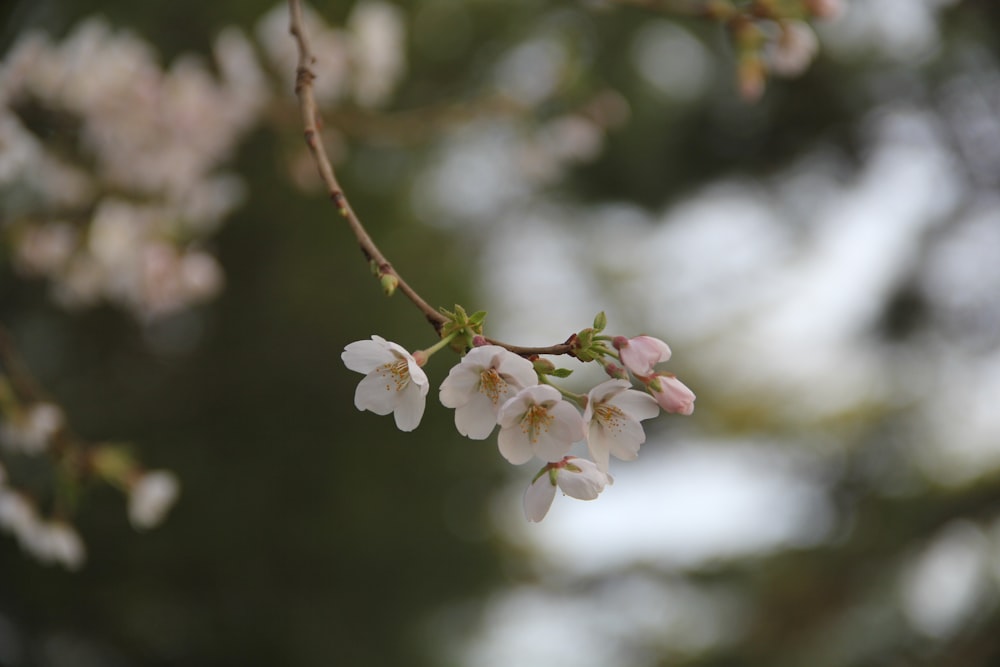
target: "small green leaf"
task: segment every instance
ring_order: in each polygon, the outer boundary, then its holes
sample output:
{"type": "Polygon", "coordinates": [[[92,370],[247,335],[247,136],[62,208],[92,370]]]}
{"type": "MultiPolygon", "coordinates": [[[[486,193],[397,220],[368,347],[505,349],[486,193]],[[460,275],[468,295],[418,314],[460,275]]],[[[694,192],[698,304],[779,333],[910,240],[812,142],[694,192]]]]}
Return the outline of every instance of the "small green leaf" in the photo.
{"type": "Polygon", "coordinates": [[[607,318],[605,313],[602,311],[595,316],[593,324],[593,329],[597,332],[602,332],[605,328],[607,324],[607,318]]]}
{"type": "Polygon", "coordinates": [[[553,376],[559,378],[564,378],[568,377],[573,373],[573,369],[562,368],[558,368],[549,373],[553,376]]]}

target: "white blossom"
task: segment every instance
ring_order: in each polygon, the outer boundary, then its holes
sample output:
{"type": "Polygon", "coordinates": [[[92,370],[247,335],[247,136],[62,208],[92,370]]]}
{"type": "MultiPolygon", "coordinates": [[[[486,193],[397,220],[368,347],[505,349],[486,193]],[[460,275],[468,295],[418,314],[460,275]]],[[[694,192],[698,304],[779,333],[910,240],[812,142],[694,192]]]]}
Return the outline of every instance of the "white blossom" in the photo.
{"type": "Polygon", "coordinates": [[[640,446],[645,440],[644,430],[640,422],[656,416],[659,412],[659,407],[652,395],[632,389],[629,382],[617,378],[603,382],[588,393],[588,402],[582,418],[587,425],[587,440],[590,453],[598,467],[603,471],[608,471],[610,454],[622,460],[633,460],[637,457],[640,446]]]}
{"type": "Polygon", "coordinates": [[[0,528],[17,537],[24,535],[34,529],[34,525],[39,521],[34,507],[22,494],[7,488],[0,487],[0,528]]]}
{"type": "Polygon", "coordinates": [[[369,410],[380,415],[393,413],[397,427],[404,431],[413,431],[421,420],[425,406],[425,398],[429,390],[429,380],[412,355],[396,343],[388,341],[374,334],[371,340],[356,341],[346,346],[341,359],[350,370],[366,374],[358,386],[355,395],[355,406],[360,410],[369,410]]]}
{"type": "Polygon", "coordinates": [[[498,439],[500,453],[512,464],[523,464],[535,456],[544,461],[557,461],[565,455],[573,443],[584,438],[584,426],[582,417],[575,407],[563,399],[558,390],[548,385],[538,385],[522,389],[502,406],[498,415],[498,422],[501,427],[498,439]]]}
{"type": "Polygon", "coordinates": [[[606,486],[613,483],[613,478],[594,463],[585,459],[569,456],[558,462],[550,463],[539,472],[526,490],[522,500],[525,516],[529,521],[538,522],[545,517],[554,499],[557,486],[566,495],[583,500],[594,500],[606,486]]]}
{"type": "Polygon", "coordinates": [[[31,529],[18,536],[23,549],[45,564],[60,564],[71,570],[77,570],[82,566],[86,556],[85,547],[77,531],[69,524],[59,520],[36,522],[31,529]]]}
{"type": "Polygon", "coordinates": [[[166,471],[154,471],[142,475],[131,485],[128,502],[128,513],[131,524],[138,529],[152,528],[161,523],[164,518],[177,499],[180,489],[178,480],[173,473],[166,471]]]}
{"type": "Polygon", "coordinates": [[[29,455],[39,454],[46,450],[53,436],[62,428],[64,421],[63,413],[59,407],[53,404],[45,402],[39,402],[29,406],[0,425],[0,442],[12,450],[19,450],[29,455]]]}
{"type": "Polygon", "coordinates": [[[765,54],[769,70],[779,76],[791,77],[799,75],[807,69],[819,49],[819,44],[815,33],[809,25],[802,21],[788,20],[781,23],[781,32],[777,39],[771,42],[765,54]]]}
{"type": "Polygon", "coordinates": [[[497,415],[503,404],[521,389],[537,384],[537,376],[530,361],[499,346],[486,345],[471,349],[457,366],[453,367],[440,387],[440,400],[444,406],[456,409],[455,416],[456,427],[461,434],[473,439],[483,439],[489,436],[497,422],[497,415]]]}

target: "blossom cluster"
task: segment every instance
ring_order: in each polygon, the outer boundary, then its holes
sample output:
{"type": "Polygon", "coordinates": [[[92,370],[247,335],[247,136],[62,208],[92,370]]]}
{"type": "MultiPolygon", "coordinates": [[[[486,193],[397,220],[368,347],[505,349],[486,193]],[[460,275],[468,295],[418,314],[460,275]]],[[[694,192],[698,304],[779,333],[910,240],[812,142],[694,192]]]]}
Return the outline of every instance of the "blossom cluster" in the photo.
{"type": "Polygon", "coordinates": [[[24,400],[6,375],[0,371],[0,531],[11,534],[25,552],[45,564],[60,564],[72,571],[80,568],[87,557],[83,540],[71,522],[78,492],[91,475],[122,490],[127,496],[127,511],[130,522],[137,530],[151,528],[162,522],[179,495],[179,484],[174,474],[163,470],[147,471],[140,467],[125,449],[117,445],[84,443],[70,433],[62,409],[50,401],[24,400]],[[37,462],[48,458],[51,478],[45,481],[37,462]]]}
{"type": "MultiPolygon", "coordinates": [[[[22,276],[49,280],[54,300],[67,307],[85,307],[105,302],[120,306],[146,322],[214,298],[224,286],[224,272],[210,248],[210,238],[243,200],[246,188],[239,175],[224,169],[249,131],[265,119],[276,94],[272,75],[257,55],[261,51],[277,71],[294,73],[295,46],[288,40],[287,8],[279,4],[259,21],[255,31],[261,49],[242,31],[233,27],[220,31],[212,47],[213,64],[191,55],[181,55],[165,68],[149,43],[127,30],[114,29],[104,18],[87,18],[58,43],[42,31],[24,31],[0,61],[0,240],[10,249],[14,268],[22,276]]],[[[386,1],[366,0],[353,7],[346,30],[329,29],[310,11],[310,23],[316,25],[316,45],[327,69],[317,87],[323,102],[353,101],[368,109],[387,103],[406,69],[402,12],[386,1]]]]}
{"type": "MultiPolygon", "coordinates": [[[[573,498],[591,500],[614,481],[609,471],[611,457],[626,461],[635,460],[646,437],[642,422],[663,412],[690,415],[694,408],[695,394],[671,373],[657,370],[657,365],[670,359],[671,351],[665,341],[649,336],[602,336],[603,313],[593,327],[574,336],[570,354],[582,360],[599,362],[611,378],[580,395],[554,385],[553,379],[570,375],[538,355],[519,355],[478,335],[472,336],[472,345],[439,386],[440,404],[455,410],[454,421],[460,434],[474,440],[487,439],[496,429],[499,454],[511,464],[520,465],[536,460],[544,464],[532,480],[523,498],[525,516],[531,521],[540,521],[547,513],[557,488],[573,498]],[[589,459],[570,454],[574,444],[585,444],[589,459]]],[[[450,341],[446,338],[432,348],[411,353],[401,346],[374,334],[370,339],[347,344],[341,358],[348,368],[365,375],[355,391],[355,407],[382,415],[393,413],[397,427],[407,432],[416,429],[423,415],[430,382],[422,368],[428,357],[450,341]]]]}
{"type": "Polygon", "coordinates": [[[754,3],[745,7],[718,5],[712,16],[728,26],[737,55],[738,84],[741,95],[752,102],[759,99],[763,93],[768,75],[790,78],[798,76],[807,69],[819,50],[818,38],[806,19],[835,19],[843,10],[843,0],[795,0],[784,4],[772,3],[754,3]]]}

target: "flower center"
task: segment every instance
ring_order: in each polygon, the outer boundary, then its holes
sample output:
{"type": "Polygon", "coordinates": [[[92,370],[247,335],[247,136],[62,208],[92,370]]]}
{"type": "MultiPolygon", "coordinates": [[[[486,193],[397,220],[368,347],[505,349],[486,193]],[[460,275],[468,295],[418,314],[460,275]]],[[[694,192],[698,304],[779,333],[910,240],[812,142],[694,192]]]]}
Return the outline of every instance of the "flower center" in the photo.
{"type": "Polygon", "coordinates": [[[626,417],[623,411],[616,406],[606,403],[602,403],[595,407],[594,412],[598,422],[606,429],[611,430],[618,431],[622,430],[626,421],[626,417]]]}
{"type": "Polygon", "coordinates": [[[407,359],[398,359],[395,361],[386,363],[378,367],[377,371],[379,375],[386,379],[386,383],[385,387],[386,391],[393,391],[400,392],[410,383],[410,376],[407,359]]]}
{"type": "Polygon", "coordinates": [[[554,420],[553,416],[544,405],[534,404],[529,407],[521,421],[521,429],[527,436],[531,443],[536,443],[541,435],[547,431],[554,420]]]}
{"type": "Polygon", "coordinates": [[[485,370],[481,373],[479,391],[488,397],[495,407],[499,404],[500,398],[508,393],[508,383],[503,379],[495,368],[490,368],[485,370]]]}

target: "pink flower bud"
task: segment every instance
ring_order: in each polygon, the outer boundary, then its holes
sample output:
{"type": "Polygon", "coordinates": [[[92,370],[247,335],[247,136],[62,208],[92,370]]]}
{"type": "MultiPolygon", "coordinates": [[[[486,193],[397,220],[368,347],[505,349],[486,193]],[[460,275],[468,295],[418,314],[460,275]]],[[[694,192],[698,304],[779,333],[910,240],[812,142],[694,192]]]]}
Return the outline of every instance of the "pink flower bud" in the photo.
{"type": "Polygon", "coordinates": [[[694,409],[695,394],[672,374],[660,374],[647,384],[647,388],[653,397],[663,410],[669,413],[688,415],[692,414],[694,409]]]}
{"type": "Polygon", "coordinates": [[[661,340],[650,336],[639,336],[629,339],[619,336],[612,340],[614,347],[618,349],[621,362],[634,374],[639,377],[646,377],[652,375],[656,364],[669,360],[671,353],[669,346],[661,340]]]}
{"type": "Polygon", "coordinates": [[[840,14],[843,9],[843,5],[842,0],[806,0],[806,7],[811,14],[819,18],[830,19],[835,18],[840,14]]]}

